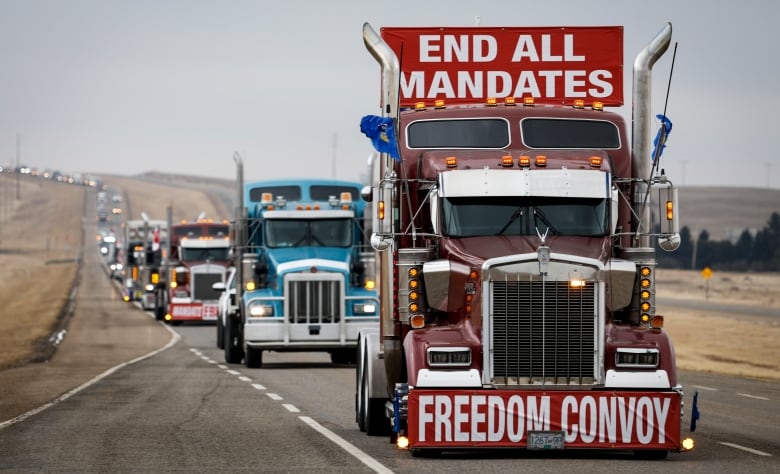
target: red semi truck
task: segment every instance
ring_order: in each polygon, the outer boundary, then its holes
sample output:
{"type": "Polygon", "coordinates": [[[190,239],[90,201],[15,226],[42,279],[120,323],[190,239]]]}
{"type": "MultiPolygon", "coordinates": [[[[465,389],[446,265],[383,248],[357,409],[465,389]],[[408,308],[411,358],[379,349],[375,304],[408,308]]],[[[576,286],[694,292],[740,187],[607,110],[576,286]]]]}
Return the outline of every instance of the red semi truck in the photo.
{"type": "MultiPolygon", "coordinates": [[[[530,449],[582,448],[635,450],[638,456],[657,458],[692,448],[692,440],[681,436],[683,389],[677,377],[673,344],[655,307],[655,244],[672,251],[679,245],[675,187],[657,165],[661,155],[650,150],[650,83],[652,67],[669,47],[672,26],[667,24],[637,56],[634,65],[632,141],[623,117],[604,108],[623,104],[623,27],[475,28],[383,28],[379,35],[366,23],[363,30],[365,45],[381,67],[381,115],[364,117],[361,127],[380,153],[373,162],[364,197],[373,202],[373,246],[377,251],[381,327],[360,334],[356,378],[356,419],[361,430],[374,434],[391,432],[392,440],[416,453],[463,448],[519,447],[530,449]]],[[[664,124],[660,150],[670,129],[664,124]]]]}
{"type": "Polygon", "coordinates": [[[215,283],[224,283],[232,262],[229,253],[230,242],[229,237],[229,224],[225,222],[215,222],[209,219],[199,219],[192,222],[182,222],[170,226],[171,244],[170,250],[168,308],[165,318],[166,322],[179,323],[186,321],[217,321],[218,313],[218,305],[221,289],[213,287],[215,283]]]}

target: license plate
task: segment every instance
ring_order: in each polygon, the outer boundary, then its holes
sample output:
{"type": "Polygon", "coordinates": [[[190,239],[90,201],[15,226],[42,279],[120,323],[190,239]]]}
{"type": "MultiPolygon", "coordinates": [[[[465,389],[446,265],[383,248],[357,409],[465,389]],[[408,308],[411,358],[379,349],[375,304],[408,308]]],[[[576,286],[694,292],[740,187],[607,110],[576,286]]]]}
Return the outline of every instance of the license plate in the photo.
{"type": "Polygon", "coordinates": [[[538,450],[564,449],[565,445],[564,440],[564,433],[561,431],[529,431],[528,436],[527,449],[538,450]]]}

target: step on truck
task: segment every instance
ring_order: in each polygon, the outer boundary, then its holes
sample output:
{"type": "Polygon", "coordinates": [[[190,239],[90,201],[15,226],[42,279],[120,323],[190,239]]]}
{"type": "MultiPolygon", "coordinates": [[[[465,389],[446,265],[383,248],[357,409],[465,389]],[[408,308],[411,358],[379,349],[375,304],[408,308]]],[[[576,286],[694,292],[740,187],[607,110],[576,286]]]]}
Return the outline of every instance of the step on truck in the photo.
{"type": "Polygon", "coordinates": [[[223,327],[225,360],[229,363],[243,362],[249,368],[261,367],[263,351],[325,351],[330,353],[332,362],[341,364],[355,362],[358,331],[378,325],[378,298],[371,273],[373,256],[364,227],[364,205],[360,194],[361,184],[356,182],[322,179],[303,179],[253,182],[243,186],[243,164],[236,154],[238,180],[241,191],[235,224],[233,253],[236,257],[237,285],[237,311],[227,317],[223,327]]]}
{"type": "Polygon", "coordinates": [[[606,109],[622,104],[623,27],[485,28],[383,28],[379,34],[365,23],[363,41],[381,67],[381,114],[363,117],[361,128],[380,153],[363,194],[373,205],[372,245],[377,251],[380,325],[360,333],[356,377],[355,409],[358,428],[371,434],[389,434],[394,442],[416,454],[447,449],[491,448],[632,450],[641,457],[661,458],[693,447],[681,434],[683,390],[678,379],[672,342],[655,307],[655,244],[672,251],[679,245],[676,190],[658,163],[671,123],[662,116],[661,140],[650,153],[650,81],[652,67],[669,46],[672,24],[667,24],[636,57],[634,65],[632,137],[622,116],[606,109]]]}

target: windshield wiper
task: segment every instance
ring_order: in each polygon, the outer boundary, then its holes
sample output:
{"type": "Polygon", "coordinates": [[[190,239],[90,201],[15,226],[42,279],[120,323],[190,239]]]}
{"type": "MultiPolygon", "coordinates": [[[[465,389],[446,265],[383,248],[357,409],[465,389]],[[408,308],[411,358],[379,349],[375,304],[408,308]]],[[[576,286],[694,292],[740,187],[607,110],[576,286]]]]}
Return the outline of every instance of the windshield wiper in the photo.
{"type": "Polygon", "coordinates": [[[552,231],[553,235],[560,234],[550,222],[544,213],[538,207],[533,207],[534,219],[534,223],[535,227],[538,227],[536,224],[536,218],[538,217],[548,228],[548,230],[552,231]]]}
{"type": "Polygon", "coordinates": [[[509,227],[510,225],[523,215],[523,211],[524,207],[521,206],[516,209],[508,221],[495,235],[500,235],[504,233],[509,227]]]}

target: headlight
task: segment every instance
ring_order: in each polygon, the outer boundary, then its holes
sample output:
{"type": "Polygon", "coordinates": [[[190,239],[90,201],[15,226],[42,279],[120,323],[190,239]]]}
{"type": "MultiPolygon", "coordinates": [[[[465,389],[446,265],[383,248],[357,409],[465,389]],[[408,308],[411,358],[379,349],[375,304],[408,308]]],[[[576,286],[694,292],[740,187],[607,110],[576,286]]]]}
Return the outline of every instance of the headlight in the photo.
{"type": "Polygon", "coordinates": [[[249,316],[252,317],[265,317],[274,316],[274,310],[272,305],[263,304],[257,303],[250,303],[248,308],[249,316]]]}
{"type": "Polygon", "coordinates": [[[365,303],[367,304],[360,303],[356,303],[352,305],[352,309],[353,315],[372,315],[376,314],[376,305],[373,303],[365,303]]]}
{"type": "Polygon", "coordinates": [[[471,366],[471,351],[469,348],[457,347],[431,347],[427,351],[428,364],[433,367],[471,366]]]}
{"type": "Polygon", "coordinates": [[[615,363],[617,367],[650,368],[654,368],[658,366],[659,360],[659,353],[657,349],[617,348],[615,363]]]}
{"type": "Polygon", "coordinates": [[[156,287],[152,284],[146,284],[145,286],[145,290],[148,292],[153,292],[155,288],[156,287]]]}

